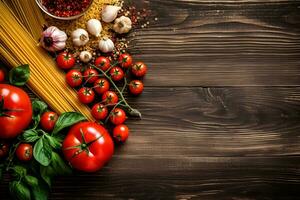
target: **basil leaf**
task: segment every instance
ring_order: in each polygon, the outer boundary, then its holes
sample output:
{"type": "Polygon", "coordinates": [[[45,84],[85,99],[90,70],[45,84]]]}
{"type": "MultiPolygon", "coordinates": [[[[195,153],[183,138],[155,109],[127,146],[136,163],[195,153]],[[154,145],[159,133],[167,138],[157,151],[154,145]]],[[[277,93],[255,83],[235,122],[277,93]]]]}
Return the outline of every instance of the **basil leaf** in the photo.
{"type": "Polygon", "coordinates": [[[12,168],[13,172],[12,174],[13,176],[18,178],[23,177],[27,174],[27,169],[19,165],[17,165],[12,168]]]}
{"type": "Polygon", "coordinates": [[[40,119],[41,115],[45,112],[48,106],[47,105],[47,104],[42,101],[36,99],[32,101],[33,114],[34,128],[36,128],[40,121],[40,119]]]}
{"type": "Polygon", "coordinates": [[[9,183],[9,189],[10,193],[15,199],[22,200],[31,200],[31,194],[29,188],[23,183],[19,181],[13,181],[9,183]]]}
{"type": "Polygon", "coordinates": [[[86,119],[81,113],[75,112],[65,112],[59,117],[56,123],[53,131],[52,134],[56,134],[63,129],[79,122],[82,121],[86,120],[86,119]]]}
{"type": "Polygon", "coordinates": [[[43,180],[47,183],[50,188],[51,186],[51,180],[53,176],[54,178],[55,172],[52,166],[50,165],[46,167],[41,165],[40,168],[40,173],[43,180]]]}
{"type": "Polygon", "coordinates": [[[23,140],[26,142],[34,142],[40,138],[40,136],[39,136],[37,131],[32,129],[24,131],[24,133],[22,135],[23,140]]]}
{"type": "Polygon", "coordinates": [[[46,184],[39,180],[38,186],[30,188],[32,189],[32,191],[33,199],[38,200],[47,200],[48,198],[48,188],[46,184]]]}
{"type": "Polygon", "coordinates": [[[26,65],[23,65],[16,67],[11,70],[10,69],[9,76],[9,80],[10,84],[18,86],[22,86],[25,85],[28,80],[30,76],[30,69],[28,64],[24,64],[26,65]]]}
{"type": "Polygon", "coordinates": [[[61,143],[62,141],[56,138],[49,135],[45,135],[48,140],[48,141],[50,145],[51,146],[55,149],[60,149],[62,145],[61,143]]]}
{"type": "Polygon", "coordinates": [[[42,165],[44,166],[48,166],[50,164],[51,160],[51,152],[52,150],[49,144],[47,139],[43,137],[41,137],[36,143],[34,146],[33,153],[34,158],[42,165]]]}
{"type": "Polygon", "coordinates": [[[69,165],[68,166],[58,153],[54,152],[52,152],[52,160],[51,164],[53,167],[53,169],[58,173],[55,175],[67,175],[72,173],[72,171],[69,165]]]}

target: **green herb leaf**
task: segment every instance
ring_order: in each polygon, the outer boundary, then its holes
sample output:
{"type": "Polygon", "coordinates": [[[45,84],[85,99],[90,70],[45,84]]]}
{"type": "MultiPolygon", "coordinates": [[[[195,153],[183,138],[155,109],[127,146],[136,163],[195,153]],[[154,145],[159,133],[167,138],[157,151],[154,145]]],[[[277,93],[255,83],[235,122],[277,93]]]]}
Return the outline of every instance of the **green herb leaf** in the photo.
{"type": "Polygon", "coordinates": [[[52,160],[51,165],[52,165],[54,170],[57,172],[56,175],[68,175],[72,173],[72,171],[69,165],[68,166],[58,153],[54,152],[52,152],[52,160]]]}
{"type": "Polygon", "coordinates": [[[54,178],[55,172],[52,166],[50,165],[46,167],[41,165],[40,168],[40,173],[43,180],[48,184],[49,188],[51,187],[51,180],[53,176],[54,178]]]}
{"type": "Polygon", "coordinates": [[[33,155],[36,160],[42,165],[44,166],[48,166],[50,164],[51,160],[51,152],[52,150],[47,139],[43,137],[41,137],[36,143],[33,150],[33,155]]]}
{"type": "Polygon", "coordinates": [[[9,189],[10,193],[15,199],[22,200],[31,200],[31,194],[29,189],[25,184],[20,181],[13,181],[9,183],[9,189]]]}
{"type": "Polygon", "coordinates": [[[18,165],[17,165],[13,167],[12,170],[13,171],[12,175],[17,178],[19,178],[24,177],[27,173],[27,169],[25,167],[18,165]]]}
{"type": "Polygon", "coordinates": [[[39,180],[38,186],[30,188],[32,189],[32,194],[34,199],[37,200],[47,200],[48,198],[48,189],[47,185],[43,182],[39,180]]]}
{"type": "Polygon", "coordinates": [[[47,105],[47,104],[42,101],[36,99],[32,101],[33,114],[34,128],[36,128],[40,121],[40,119],[41,115],[45,112],[48,106],[47,105]]]}
{"type": "Polygon", "coordinates": [[[53,131],[52,134],[56,134],[63,129],[79,122],[82,121],[86,120],[86,119],[81,113],[75,112],[68,112],[61,114],[56,123],[53,131]]]}
{"type": "Polygon", "coordinates": [[[24,64],[26,65],[23,65],[16,67],[11,70],[10,69],[9,76],[9,81],[12,85],[21,86],[25,85],[28,80],[30,76],[30,69],[28,64],[24,64]]]}
{"type": "Polygon", "coordinates": [[[38,179],[36,177],[28,175],[27,174],[24,178],[24,179],[27,185],[28,184],[30,186],[34,187],[38,186],[38,179]]]}
{"type": "Polygon", "coordinates": [[[34,142],[40,138],[42,136],[39,136],[37,131],[32,129],[24,131],[24,133],[22,135],[22,139],[26,142],[34,142]]]}
{"type": "Polygon", "coordinates": [[[55,149],[60,149],[62,145],[61,143],[63,142],[57,138],[53,137],[49,135],[45,135],[48,140],[49,144],[55,149]]]}

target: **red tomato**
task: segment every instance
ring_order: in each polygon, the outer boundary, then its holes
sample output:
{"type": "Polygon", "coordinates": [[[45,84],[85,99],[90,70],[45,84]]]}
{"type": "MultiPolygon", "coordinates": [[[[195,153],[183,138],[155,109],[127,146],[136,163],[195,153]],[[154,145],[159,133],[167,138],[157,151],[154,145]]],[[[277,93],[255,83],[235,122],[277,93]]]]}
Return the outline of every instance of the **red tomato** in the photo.
{"type": "Polygon", "coordinates": [[[58,118],[58,117],[57,113],[49,111],[50,112],[44,112],[41,117],[40,122],[40,126],[41,124],[42,129],[48,132],[51,132],[53,129],[58,118]]]}
{"type": "Polygon", "coordinates": [[[123,109],[119,108],[115,108],[111,113],[110,118],[109,118],[112,124],[113,123],[115,125],[123,124],[125,122],[126,118],[126,114],[123,109]]]}
{"type": "Polygon", "coordinates": [[[103,56],[98,57],[95,61],[95,66],[100,69],[104,71],[108,70],[110,67],[110,60],[107,58],[103,56]]]}
{"type": "Polygon", "coordinates": [[[69,86],[73,87],[77,87],[81,85],[82,83],[82,73],[80,71],[76,70],[70,70],[66,75],[66,82],[67,82],[69,86]]]}
{"type": "Polygon", "coordinates": [[[98,78],[98,73],[96,69],[90,69],[92,68],[85,70],[84,73],[85,80],[89,83],[94,83],[98,78]]]}
{"type": "Polygon", "coordinates": [[[132,80],[129,85],[129,89],[132,94],[137,95],[141,94],[143,91],[144,86],[142,82],[143,81],[137,80],[132,80]]]}
{"type": "Polygon", "coordinates": [[[64,70],[66,70],[72,68],[75,64],[75,60],[74,56],[70,53],[66,52],[62,52],[57,56],[56,60],[58,67],[64,70]]]}
{"type": "Polygon", "coordinates": [[[122,124],[121,125],[117,125],[113,130],[113,135],[114,139],[118,142],[120,142],[124,143],[127,139],[129,135],[129,129],[126,125],[122,124]]]}
{"type": "Polygon", "coordinates": [[[96,123],[92,122],[82,122],[72,126],[64,140],[62,145],[63,153],[67,161],[76,169],[81,170],[87,172],[94,172],[102,168],[111,158],[113,154],[114,148],[113,142],[109,134],[106,129],[102,126],[96,123]]]}
{"type": "Polygon", "coordinates": [[[82,88],[78,91],[78,95],[79,101],[85,104],[89,104],[90,103],[94,100],[95,96],[95,95],[94,91],[90,88],[82,87],[84,88],[82,88]]]}
{"type": "Polygon", "coordinates": [[[32,145],[30,144],[24,143],[20,143],[22,144],[19,144],[16,150],[16,154],[17,158],[21,161],[28,161],[32,159],[33,150],[32,149],[32,145]]]}
{"type": "Polygon", "coordinates": [[[13,138],[22,133],[23,130],[28,127],[32,119],[32,107],[30,99],[28,95],[21,89],[17,87],[11,85],[5,84],[0,84],[0,131],[0,138],[6,139],[13,138]]]}
{"type": "Polygon", "coordinates": [[[119,81],[123,79],[124,78],[124,74],[123,70],[119,67],[114,67],[110,70],[110,74],[113,81],[119,81]]]}
{"type": "Polygon", "coordinates": [[[108,110],[107,107],[106,107],[102,104],[100,103],[95,104],[92,108],[92,111],[91,112],[93,117],[97,120],[102,120],[106,118],[108,114],[108,110]]]}
{"type": "Polygon", "coordinates": [[[0,83],[3,83],[5,80],[5,74],[4,70],[0,68],[0,83]]]}
{"type": "Polygon", "coordinates": [[[102,101],[106,103],[107,104],[116,104],[118,101],[118,97],[116,93],[112,91],[106,91],[102,96],[102,101]]]}
{"type": "Polygon", "coordinates": [[[0,143],[0,159],[3,158],[8,155],[9,149],[9,144],[6,142],[1,140],[0,143]]]}
{"type": "Polygon", "coordinates": [[[128,54],[125,53],[120,55],[118,60],[120,65],[125,68],[127,68],[131,66],[133,61],[132,57],[128,54]]]}
{"type": "Polygon", "coordinates": [[[131,70],[132,74],[138,77],[142,77],[146,74],[147,70],[147,66],[142,62],[138,62],[134,64],[131,70]]]}
{"type": "Polygon", "coordinates": [[[94,83],[94,88],[96,92],[96,93],[100,95],[109,90],[110,86],[110,85],[109,81],[105,78],[101,78],[97,79],[94,83]]]}

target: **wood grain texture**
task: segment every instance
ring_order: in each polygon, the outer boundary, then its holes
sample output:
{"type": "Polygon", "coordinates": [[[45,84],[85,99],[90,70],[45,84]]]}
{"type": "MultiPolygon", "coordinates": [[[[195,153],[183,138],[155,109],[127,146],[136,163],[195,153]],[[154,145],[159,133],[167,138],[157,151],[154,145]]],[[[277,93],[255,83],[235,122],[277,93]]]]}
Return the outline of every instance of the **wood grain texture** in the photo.
{"type": "Polygon", "coordinates": [[[156,86],[179,86],[183,85],[206,86],[269,85],[300,85],[300,63],[300,1],[198,1],[166,0],[162,1],[151,0],[149,6],[154,11],[153,15],[158,16],[158,21],[146,29],[138,29],[132,36],[131,51],[137,54],[137,58],[146,62],[150,67],[147,85],[156,86]]]}
{"type": "MultiPolygon", "coordinates": [[[[143,113],[143,121],[130,120],[128,124],[131,129],[131,137],[125,145],[117,149],[112,161],[101,171],[92,175],[82,173],[72,177],[59,178],[54,184],[51,199],[204,199],[292,199],[300,194],[299,188],[300,184],[300,88],[291,87],[244,87],[210,88],[193,87],[189,88],[164,88],[148,87],[140,98],[133,98],[129,101],[143,113]]],[[[7,198],[7,188],[1,184],[0,191],[7,198]]]]}

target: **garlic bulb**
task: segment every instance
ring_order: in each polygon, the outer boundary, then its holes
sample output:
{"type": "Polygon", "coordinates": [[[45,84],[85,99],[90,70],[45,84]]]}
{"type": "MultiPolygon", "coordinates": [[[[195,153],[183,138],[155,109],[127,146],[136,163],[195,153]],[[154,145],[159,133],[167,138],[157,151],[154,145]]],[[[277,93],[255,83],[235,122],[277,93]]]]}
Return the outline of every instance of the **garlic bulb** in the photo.
{"type": "Polygon", "coordinates": [[[121,7],[109,5],[108,5],[104,6],[104,7],[102,11],[102,20],[107,23],[109,23],[113,21],[117,16],[118,12],[121,8],[121,7]]]}
{"type": "Polygon", "coordinates": [[[120,34],[127,33],[131,30],[132,26],[132,22],[131,22],[130,18],[123,16],[120,17],[116,19],[114,24],[113,26],[113,30],[118,33],[120,34]]]}
{"type": "Polygon", "coordinates": [[[87,25],[87,29],[90,34],[96,36],[97,38],[100,34],[102,30],[102,26],[100,21],[96,19],[90,19],[89,21],[88,19],[87,25]]]}
{"type": "Polygon", "coordinates": [[[114,43],[108,38],[106,37],[102,39],[99,42],[99,48],[102,52],[106,53],[111,52],[114,50],[114,43]]]}
{"type": "Polygon", "coordinates": [[[48,28],[42,33],[42,36],[40,40],[40,44],[47,50],[52,52],[61,50],[65,48],[66,44],[67,36],[65,32],[60,30],[56,27],[54,26],[52,26],[48,28]]]}
{"type": "Polygon", "coordinates": [[[89,62],[91,60],[92,56],[92,54],[88,51],[82,51],[79,56],[80,60],[85,63],[89,62]]]}
{"type": "Polygon", "coordinates": [[[86,44],[89,40],[89,37],[87,31],[83,30],[85,29],[78,29],[74,30],[71,35],[72,35],[73,44],[76,46],[82,46],[86,44]]]}

